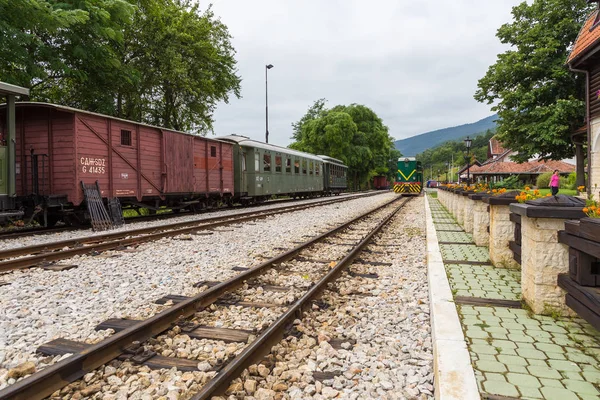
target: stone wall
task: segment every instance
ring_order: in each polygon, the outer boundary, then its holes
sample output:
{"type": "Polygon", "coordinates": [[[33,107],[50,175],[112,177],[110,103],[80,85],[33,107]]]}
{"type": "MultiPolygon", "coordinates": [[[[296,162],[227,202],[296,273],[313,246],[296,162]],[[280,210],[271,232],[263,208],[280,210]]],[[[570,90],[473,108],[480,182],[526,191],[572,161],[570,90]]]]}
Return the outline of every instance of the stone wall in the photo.
{"type": "Polygon", "coordinates": [[[464,227],[464,216],[465,198],[462,194],[458,194],[457,196],[456,194],[457,199],[456,204],[456,212],[455,216],[457,221],[460,225],[464,227]]]}
{"type": "Polygon", "coordinates": [[[474,204],[473,209],[473,237],[474,241],[477,246],[489,246],[489,242],[490,238],[488,230],[490,220],[488,211],[487,209],[488,205],[482,201],[473,201],[474,204]]]}
{"type": "Polygon", "coordinates": [[[509,247],[509,241],[514,240],[514,223],[510,221],[510,211],[508,205],[490,205],[489,220],[490,231],[489,234],[489,247],[490,259],[495,266],[499,268],[504,268],[519,269],[519,264],[514,261],[512,252],[509,247]]]}
{"type": "Polygon", "coordinates": [[[522,216],[521,221],[522,244],[521,265],[521,282],[523,298],[535,314],[549,314],[557,312],[565,316],[575,315],[573,311],[565,305],[565,292],[557,284],[558,274],[568,272],[569,267],[568,246],[558,243],[558,231],[564,229],[564,219],[534,218],[522,216]]]}

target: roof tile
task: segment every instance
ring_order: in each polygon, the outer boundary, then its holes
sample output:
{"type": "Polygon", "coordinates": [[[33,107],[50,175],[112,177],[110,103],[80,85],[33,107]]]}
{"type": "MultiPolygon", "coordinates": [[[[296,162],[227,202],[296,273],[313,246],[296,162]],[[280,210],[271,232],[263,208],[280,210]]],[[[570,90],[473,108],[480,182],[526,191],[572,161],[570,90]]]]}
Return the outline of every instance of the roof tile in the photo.
{"type": "Polygon", "coordinates": [[[600,39],[600,27],[596,26],[591,29],[596,19],[596,15],[598,14],[598,10],[594,10],[590,15],[585,23],[581,29],[576,40],[567,60],[567,63],[571,64],[576,58],[583,56],[586,51],[590,49],[590,47],[600,39]]]}

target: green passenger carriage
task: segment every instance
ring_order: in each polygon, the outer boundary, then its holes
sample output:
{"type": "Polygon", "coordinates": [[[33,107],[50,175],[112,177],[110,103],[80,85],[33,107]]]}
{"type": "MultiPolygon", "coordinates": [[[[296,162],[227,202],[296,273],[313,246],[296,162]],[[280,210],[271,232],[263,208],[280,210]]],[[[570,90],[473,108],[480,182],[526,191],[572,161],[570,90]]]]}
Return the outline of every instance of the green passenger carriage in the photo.
{"type": "Polygon", "coordinates": [[[347,166],[340,160],[324,155],[318,155],[323,160],[324,166],[324,191],[327,196],[333,194],[337,195],[347,189],[347,166]]]}
{"type": "Polygon", "coordinates": [[[238,135],[230,135],[218,139],[234,143],[234,192],[239,202],[245,204],[267,200],[273,195],[288,195],[294,197],[313,197],[321,195],[323,188],[323,160],[315,155],[252,140],[246,137],[238,135]]]}
{"type": "Polygon", "coordinates": [[[412,195],[417,195],[421,193],[423,186],[423,169],[420,161],[417,161],[415,157],[403,157],[398,159],[397,168],[396,180],[394,184],[394,190],[396,193],[400,193],[412,195]]]}

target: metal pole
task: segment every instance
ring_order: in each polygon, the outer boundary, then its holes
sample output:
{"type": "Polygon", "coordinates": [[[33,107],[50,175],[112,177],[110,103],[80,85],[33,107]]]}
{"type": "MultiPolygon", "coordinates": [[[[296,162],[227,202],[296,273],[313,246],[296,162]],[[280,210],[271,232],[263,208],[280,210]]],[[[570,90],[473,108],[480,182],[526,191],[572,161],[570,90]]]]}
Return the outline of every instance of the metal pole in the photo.
{"type": "Polygon", "coordinates": [[[470,185],[470,166],[469,149],[471,148],[467,147],[467,181],[467,185],[470,185]]]}
{"type": "Polygon", "coordinates": [[[268,66],[265,66],[265,91],[266,111],[266,143],[268,143],[269,132],[268,127],[268,81],[267,77],[268,71],[268,66]]]}

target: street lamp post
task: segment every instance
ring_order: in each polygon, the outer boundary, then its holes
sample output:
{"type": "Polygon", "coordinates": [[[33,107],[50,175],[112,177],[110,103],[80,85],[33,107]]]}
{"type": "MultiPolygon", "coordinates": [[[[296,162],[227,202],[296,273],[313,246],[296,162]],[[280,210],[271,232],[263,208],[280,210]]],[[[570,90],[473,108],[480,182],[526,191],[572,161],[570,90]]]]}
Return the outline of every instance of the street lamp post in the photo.
{"type": "Polygon", "coordinates": [[[448,174],[450,166],[450,162],[448,160],[446,163],[446,183],[448,183],[448,174]]]}
{"type": "Polygon", "coordinates": [[[269,69],[273,68],[273,64],[268,64],[266,65],[265,66],[265,91],[266,111],[266,143],[268,143],[269,132],[268,127],[268,75],[267,73],[269,69]]]}
{"type": "Polygon", "coordinates": [[[468,137],[464,140],[467,152],[467,185],[471,184],[470,183],[470,163],[469,152],[472,142],[472,140],[467,136],[468,137]]]}

